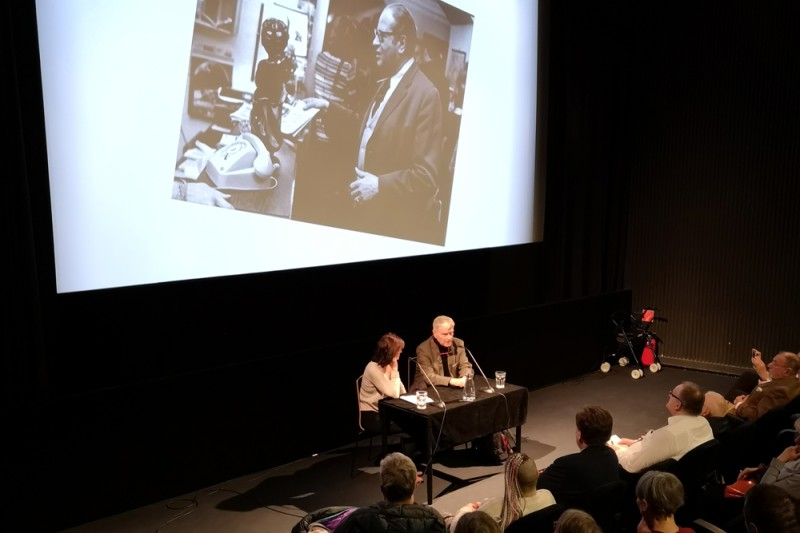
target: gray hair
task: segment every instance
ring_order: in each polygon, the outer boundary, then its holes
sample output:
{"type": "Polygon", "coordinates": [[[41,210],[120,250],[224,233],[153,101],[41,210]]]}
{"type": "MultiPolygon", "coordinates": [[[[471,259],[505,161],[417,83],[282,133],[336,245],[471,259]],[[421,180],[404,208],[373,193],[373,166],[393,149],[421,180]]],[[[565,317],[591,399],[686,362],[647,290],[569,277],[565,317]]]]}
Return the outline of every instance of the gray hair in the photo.
{"type": "Polygon", "coordinates": [[[384,457],[380,463],[380,481],[381,491],[387,501],[392,503],[403,502],[407,500],[413,495],[416,488],[417,471],[414,462],[407,456],[398,452],[393,452],[384,457]]]}
{"type": "Polygon", "coordinates": [[[647,502],[648,511],[653,517],[661,519],[674,515],[684,502],[684,489],[680,480],[672,473],[657,471],[646,471],[636,484],[635,493],[637,498],[647,502]]]}

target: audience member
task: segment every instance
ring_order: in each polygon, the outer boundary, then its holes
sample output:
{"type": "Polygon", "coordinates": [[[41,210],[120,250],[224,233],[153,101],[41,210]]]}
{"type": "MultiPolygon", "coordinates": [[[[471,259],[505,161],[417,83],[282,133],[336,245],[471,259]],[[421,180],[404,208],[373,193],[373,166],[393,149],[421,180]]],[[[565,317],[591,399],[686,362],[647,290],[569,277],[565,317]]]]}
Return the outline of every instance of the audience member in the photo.
{"type": "Polygon", "coordinates": [[[554,533],[604,533],[596,522],[593,517],[583,510],[575,509],[568,509],[561,514],[554,526],[554,533]]]}
{"type": "Polygon", "coordinates": [[[613,450],[606,445],[612,433],[613,419],[611,414],[601,407],[591,406],[582,409],[575,415],[576,429],[575,440],[580,452],[557,458],[539,477],[537,488],[550,490],[557,502],[568,507],[574,505],[581,496],[603,485],[619,479],[619,462],[613,450]]]}
{"type": "Polygon", "coordinates": [[[498,523],[486,513],[478,510],[463,514],[457,523],[451,533],[502,533],[503,530],[498,523]]]}
{"type": "Polygon", "coordinates": [[[336,528],[337,533],[419,533],[444,533],[446,529],[443,518],[435,508],[414,503],[414,494],[419,478],[415,465],[410,458],[399,452],[393,452],[384,457],[380,464],[380,488],[384,499],[375,504],[357,509],[349,514],[336,528]]]}
{"type": "Polygon", "coordinates": [[[800,499],[800,418],[794,421],[795,435],[795,444],[788,447],[781,453],[770,461],[769,465],[761,465],[743,469],[737,479],[754,479],[760,477],[759,484],[772,484],[780,487],[787,491],[793,498],[800,499]]]}
{"type": "Polygon", "coordinates": [[[637,504],[641,515],[641,519],[637,528],[637,533],[695,533],[691,528],[680,527],[676,524],[674,515],[683,504],[684,490],[680,480],[674,475],[670,473],[657,471],[649,471],[644,473],[637,483],[635,491],[637,504]]]}
{"type": "Polygon", "coordinates": [[[523,453],[514,453],[507,459],[505,464],[504,493],[503,498],[494,498],[481,505],[481,510],[498,520],[504,530],[512,522],[524,516],[555,504],[556,500],[548,489],[537,489],[538,471],[536,463],[532,458],[523,453]]]}
{"type": "MultiPolygon", "coordinates": [[[[708,417],[723,417],[730,414],[749,420],[755,420],[773,408],[784,405],[800,393],[800,382],[796,376],[800,368],[800,358],[794,353],[783,351],[775,355],[770,363],[766,365],[769,380],[765,381],[759,380],[753,389],[748,394],[740,394],[731,400],[714,391],[706,392],[702,415],[708,417]]],[[[738,384],[733,386],[732,391],[736,391],[741,385],[741,378],[738,384]]],[[[756,351],[758,358],[754,355],[753,360],[760,359],[760,353],[756,351]]]]}
{"type": "Polygon", "coordinates": [[[800,531],[800,514],[798,510],[798,502],[783,489],[775,485],[763,485],[759,484],[751,489],[745,496],[744,507],[744,520],[747,533],[795,533],[800,531]]]}
{"type": "Polygon", "coordinates": [[[703,405],[704,396],[697,384],[688,381],[684,381],[669,391],[666,408],[670,415],[666,426],[651,431],[637,439],[624,438],[611,445],[617,453],[620,465],[629,473],[638,473],[652,465],[670,458],[678,459],[697,446],[714,438],[709,422],[700,415],[703,405]]]}
{"type": "MultiPolygon", "coordinates": [[[[378,340],[371,360],[367,365],[364,371],[359,394],[359,400],[362,427],[370,431],[378,433],[382,431],[382,427],[379,417],[378,403],[382,398],[389,397],[396,398],[405,393],[406,389],[399,376],[398,365],[399,358],[405,345],[404,341],[394,333],[386,333],[378,340]]],[[[399,427],[394,427],[392,432],[399,432],[399,427]]]]}

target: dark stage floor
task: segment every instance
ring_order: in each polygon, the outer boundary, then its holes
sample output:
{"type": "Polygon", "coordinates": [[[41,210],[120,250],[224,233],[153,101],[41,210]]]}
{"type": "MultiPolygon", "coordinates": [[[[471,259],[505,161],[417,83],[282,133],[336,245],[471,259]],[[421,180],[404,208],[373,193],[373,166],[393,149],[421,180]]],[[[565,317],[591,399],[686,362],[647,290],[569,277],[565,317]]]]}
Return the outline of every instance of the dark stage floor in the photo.
{"type": "MultiPolygon", "coordinates": [[[[151,533],[262,532],[273,533],[288,532],[306,512],[330,505],[365,505],[380,499],[376,467],[364,467],[351,478],[350,471],[353,448],[347,447],[209,487],[199,488],[194,492],[66,530],[73,533],[115,532],[120,533],[151,533]]],[[[647,371],[643,378],[636,380],[631,378],[629,369],[614,366],[608,374],[597,372],[530,392],[527,421],[522,429],[522,450],[535,459],[539,468],[547,467],[555,458],[576,451],[574,417],[576,411],[586,405],[601,405],[614,415],[614,433],[623,436],[636,436],[666,423],[667,413],[665,407],[669,390],[683,380],[694,381],[705,389],[725,392],[736,379],[731,376],[667,367],[654,374],[647,371]]],[[[502,494],[502,467],[460,466],[460,448],[435,467],[463,480],[482,479],[465,486],[455,485],[434,476],[434,508],[454,513],[462,504],[502,494]]],[[[366,443],[361,443],[356,460],[358,465],[368,464],[366,443]]],[[[426,486],[418,487],[416,499],[422,503],[426,498],[426,486]]]]}

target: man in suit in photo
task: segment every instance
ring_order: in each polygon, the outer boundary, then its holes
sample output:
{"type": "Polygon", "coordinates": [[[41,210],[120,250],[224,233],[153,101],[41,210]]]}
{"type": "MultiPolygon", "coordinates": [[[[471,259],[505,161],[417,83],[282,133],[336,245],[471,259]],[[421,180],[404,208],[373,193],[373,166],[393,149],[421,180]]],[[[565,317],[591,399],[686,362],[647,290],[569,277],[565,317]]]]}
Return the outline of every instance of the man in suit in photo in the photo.
{"type": "Polygon", "coordinates": [[[414,55],[418,42],[417,25],[410,11],[402,4],[386,5],[379,18],[372,43],[376,59],[375,73],[379,80],[373,97],[360,116],[338,105],[318,98],[309,98],[304,101],[304,106],[322,108],[327,131],[332,135],[355,135],[357,147],[353,173],[347,180],[348,208],[344,209],[337,224],[349,229],[412,240],[437,243],[441,241],[438,222],[439,211],[438,184],[442,150],[442,106],[438,90],[422,71],[414,55]]]}

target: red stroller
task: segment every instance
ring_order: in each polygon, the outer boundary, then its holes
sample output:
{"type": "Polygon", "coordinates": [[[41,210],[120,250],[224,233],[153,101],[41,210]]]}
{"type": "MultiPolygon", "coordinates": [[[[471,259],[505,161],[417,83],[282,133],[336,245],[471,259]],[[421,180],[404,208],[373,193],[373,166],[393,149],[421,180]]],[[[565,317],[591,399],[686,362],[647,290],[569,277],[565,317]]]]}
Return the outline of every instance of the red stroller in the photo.
{"type": "Polygon", "coordinates": [[[664,318],[655,316],[656,308],[646,307],[640,313],[630,314],[625,320],[620,320],[616,317],[612,317],[612,322],[616,328],[615,344],[607,353],[599,369],[606,374],[611,368],[611,361],[615,360],[622,367],[632,363],[636,366],[631,372],[631,378],[638,379],[644,376],[643,367],[648,367],[650,371],[654,373],[661,370],[661,364],[658,356],[661,339],[650,328],[655,321],[668,321],[664,318]]]}

